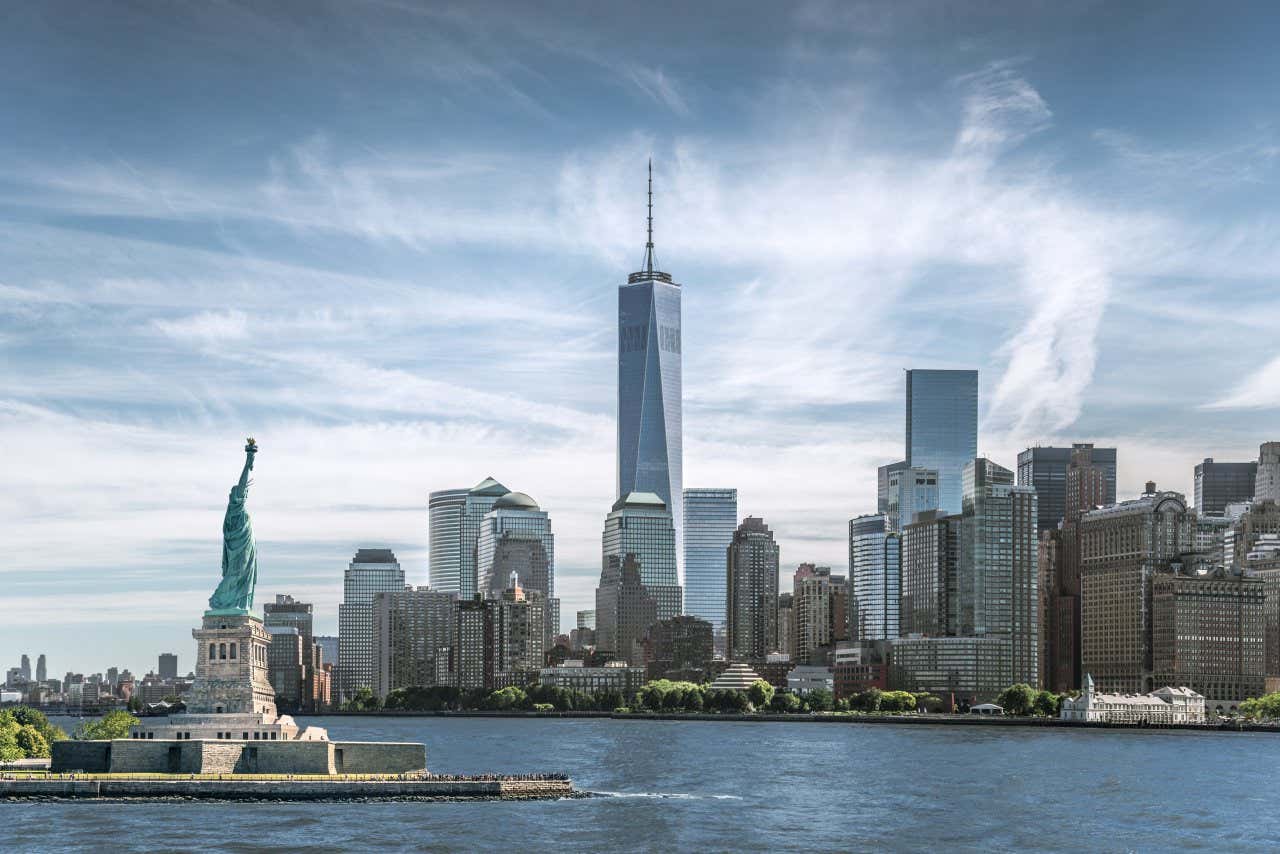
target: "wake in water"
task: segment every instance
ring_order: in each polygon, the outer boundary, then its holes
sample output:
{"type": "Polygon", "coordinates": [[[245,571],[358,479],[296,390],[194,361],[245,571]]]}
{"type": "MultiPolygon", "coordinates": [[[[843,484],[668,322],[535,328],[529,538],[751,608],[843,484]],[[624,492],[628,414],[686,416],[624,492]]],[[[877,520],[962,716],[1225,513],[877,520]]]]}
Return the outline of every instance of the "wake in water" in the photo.
{"type": "Polygon", "coordinates": [[[591,797],[614,798],[665,799],[686,800],[701,800],[705,799],[724,800],[742,800],[741,796],[723,794],[703,795],[688,793],[633,792],[595,791],[589,791],[584,793],[591,797]]]}

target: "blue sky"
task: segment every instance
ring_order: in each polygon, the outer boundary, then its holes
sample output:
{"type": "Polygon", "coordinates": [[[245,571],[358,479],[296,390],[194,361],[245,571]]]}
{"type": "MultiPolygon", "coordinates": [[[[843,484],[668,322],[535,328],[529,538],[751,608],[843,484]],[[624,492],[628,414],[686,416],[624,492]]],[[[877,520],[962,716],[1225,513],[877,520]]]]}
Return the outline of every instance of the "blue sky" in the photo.
{"type": "Polygon", "coordinates": [[[0,543],[0,665],[45,651],[52,671],[154,667],[156,652],[172,649],[190,667],[190,628],[218,578],[221,515],[249,433],[262,445],[250,502],[261,554],[259,602],[281,591],[316,602],[321,630],[334,630],[343,569],[357,546],[391,545],[413,583],[426,583],[426,493],[494,477],[535,497],[553,516],[564,618],[593,601],[602,521],[613,498],[616,287],[643,257],[644,161],[654,157],[658,260],[684,284],[685,486],[737,486],[743,514],[762,515],[779,535],[785,572],[804,560],[844,567],[846,519],[874,509],[875,466],[901,457],[904,367],[977,367],[981,372],[981,452],[1008,466],[1027,444],[1088,440],[1119,446],[1122,497],[1149,479],[1186,492],[1200,458],[1247,459],[1280,431],[1278,99],[1280,18],[1267,4],[849,3],[751,4],[435,4],[342,2],[297,4],[47,3],[6,8],[0,33],[0,381],[0,543]]]}

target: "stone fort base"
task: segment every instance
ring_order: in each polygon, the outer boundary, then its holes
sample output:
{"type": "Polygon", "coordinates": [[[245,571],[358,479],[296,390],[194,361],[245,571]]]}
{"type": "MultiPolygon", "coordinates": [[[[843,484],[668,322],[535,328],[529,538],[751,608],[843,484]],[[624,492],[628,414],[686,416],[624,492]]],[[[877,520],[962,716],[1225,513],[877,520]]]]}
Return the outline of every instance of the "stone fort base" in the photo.
{"type": "Polygon", "coordinates": [[[90,741],[59,741],[52,745],[51,772],[210,774],[400,774],[426,771],[425,747],[419,743],[306,741],[262,741],[118,739],[90,741]]]}

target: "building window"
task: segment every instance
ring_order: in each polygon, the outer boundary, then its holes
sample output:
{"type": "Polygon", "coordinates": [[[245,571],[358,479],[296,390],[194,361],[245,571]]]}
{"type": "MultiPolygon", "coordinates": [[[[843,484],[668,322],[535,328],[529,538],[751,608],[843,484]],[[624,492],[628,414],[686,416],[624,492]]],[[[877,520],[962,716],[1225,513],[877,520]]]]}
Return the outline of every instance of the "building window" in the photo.
{"type": "Polygon", "coordinates": [[[209,659],[211,660],[215,659],[216,655],[216,644],[210,642],[209,647],[209,659]]]}
{"type": "Polygon", "coordinates": [[[227,658],[226,643],[219,643],[219,659],[224,660],[227,658]]]}
{"type": "Polygon", "coordinates": [[[249,738],[249,733],[245,732],[243,733],[242,734],[242,740],[248,740],[249,738]]]}

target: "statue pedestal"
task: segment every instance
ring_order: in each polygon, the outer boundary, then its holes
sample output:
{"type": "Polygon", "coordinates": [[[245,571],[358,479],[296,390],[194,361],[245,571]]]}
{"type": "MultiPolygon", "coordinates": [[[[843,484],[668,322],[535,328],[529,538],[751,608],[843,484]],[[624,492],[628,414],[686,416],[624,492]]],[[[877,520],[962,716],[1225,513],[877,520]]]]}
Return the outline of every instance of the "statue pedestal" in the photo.
{"type": "Polygon", "coordinates": [[[225,614],[205,613],[201,628],[193,630],[193,636],[197,641],[196,677],[186,701],[188,712],[194,714],[241,714],[265,716],[269,720],[274,720],[277,714],[273,690],[268,677],[268,651],[270,636],[259,619],[252,614],[236,613],[225,614]]]}

